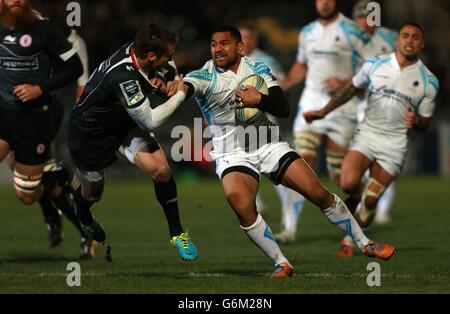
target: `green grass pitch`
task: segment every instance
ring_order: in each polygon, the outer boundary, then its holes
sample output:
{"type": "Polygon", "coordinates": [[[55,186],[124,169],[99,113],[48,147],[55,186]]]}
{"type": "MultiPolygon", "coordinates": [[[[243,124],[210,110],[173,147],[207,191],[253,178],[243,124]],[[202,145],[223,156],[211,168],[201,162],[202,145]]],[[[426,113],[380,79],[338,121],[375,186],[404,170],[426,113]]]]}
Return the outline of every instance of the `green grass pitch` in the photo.
{"type": "MultiPolygon", "coordinates": [[[[367,263],[374,261],[358,253],[355,257],[345,260],[338,259],[337,251],[342,234],[323,217],[318,210],[309,205],[304,209],[297,243],[281,247],[296,269],[295,276],[286,280],[269,280],[272,264],[248,239],[240,229],[237,220],[225,200],[218,180],[179,180],[178,187],[182,218],[199,250],[199,261],[188,264],[180,260],[176,252],[169,244],[166,222],[155,198],[151,181],[109,181],[102,201],[93,211],[106,229],[112,246],[113,262],[107,262],[104,258],[105,249],[101,247],[95,260],[81,262],[81,287],[67,287],[66,280],[68,263],[77,260],[79,252],[79,237],[73,227],[65,220],[65,238],[61,247],[53,249],[48,248],[46,231],[38,206],[25,207],[16,200],[12,187],[2,186],[0,192],[0,293],[36,292],[41,293],[277,293],[450,293],[450,281],[450,180],[434,177],[405,177],[400,180],[393,210],[394,224],[387,226],[373,226],[369,231],[369,236],[376,240],[389,242],[397,247],[397,254],[388,262],[381,262],[381,287],[367,287],[367,263]]],[[[262,181],[262,194],[270,209],[268,221],[275,233],[279,230],[280,212],[276,194],[267,181],[262,181]]],[[[333,191],[337,190],[333,185],[327,184],[333,191]]]]}

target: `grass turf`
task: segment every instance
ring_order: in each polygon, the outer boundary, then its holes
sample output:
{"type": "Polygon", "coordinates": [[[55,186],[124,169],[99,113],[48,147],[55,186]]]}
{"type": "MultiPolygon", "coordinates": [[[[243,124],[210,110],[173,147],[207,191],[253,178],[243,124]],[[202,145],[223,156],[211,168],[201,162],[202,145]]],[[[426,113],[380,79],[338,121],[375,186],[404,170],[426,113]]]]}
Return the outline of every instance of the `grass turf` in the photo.
{"type": "MultiPolygon", "coordinates": [[[[80,262],[82,272],[81,287],[67,287],[66,280],[68,262],[77,261],[79,250],[79,235],[65,219],[65,238],[61,247],[53,249],[48,248],[46,231],[38,206],[26,207],[17,202],[11,187],[0,187],[0,293],[96,293],[364,293],[450,293],[450,250],[449,231],[450,213],[449,180],[435,177],[407,177],[400,180],[392,213],[394,224],[387,226],[372,226],[368,235],[375,240],[389,242],[397,247],[397,254],[388,262],[380,262],[382,275],[381,287],[367,287],[367,263],[374,261],[359,253],[351,259],[343,260],[337,258],[337,251],[342,233],[322,216],[318,210],[309,205],[304,209],[297,243],[281,247],[296,269],[294,277],[287,280],[268,280],[273,267],[268,259],[252,244],[240,229],[237,220],[223,197],[220,183],[216,180],[187,180],[178,182],[179,198],[181,203],[183,224],[189,231],[200,252],[199,260],[194,263],[186,263],[180,260],[175,250],[170,247],[165,219],[154,195],[151,183],[138,181],[122,182],[108,182],[102,202],[94,210],[96,217],[104,224],[112,247],[113,262],[108,262],[103,258],[105,249],[100,246],[96,260],[80,262]]],[[[264,180],[261,190],[270,211],[267,220],[275,233],[279,230],[280,212],[276,193],[268,182],[264,180]]]]}

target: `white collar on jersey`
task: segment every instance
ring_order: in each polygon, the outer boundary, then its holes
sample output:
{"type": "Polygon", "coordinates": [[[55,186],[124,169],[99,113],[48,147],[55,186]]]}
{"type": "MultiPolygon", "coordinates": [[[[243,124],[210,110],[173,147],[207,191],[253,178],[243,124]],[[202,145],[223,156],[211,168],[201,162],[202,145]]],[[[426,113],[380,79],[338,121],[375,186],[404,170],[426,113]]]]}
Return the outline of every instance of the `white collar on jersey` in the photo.
{"type": "Polygon", "coordinates": [[[417,62],[408,66],[403,69],[401,69],[400,65],[397,59],[396,52],[394,52],[390,54],[391,58],[390,61],[394,67],[397,71],[405,71],[405,70],[419,66],[423,64],[421,60],[419,59],[418,58],[417,62]]]}

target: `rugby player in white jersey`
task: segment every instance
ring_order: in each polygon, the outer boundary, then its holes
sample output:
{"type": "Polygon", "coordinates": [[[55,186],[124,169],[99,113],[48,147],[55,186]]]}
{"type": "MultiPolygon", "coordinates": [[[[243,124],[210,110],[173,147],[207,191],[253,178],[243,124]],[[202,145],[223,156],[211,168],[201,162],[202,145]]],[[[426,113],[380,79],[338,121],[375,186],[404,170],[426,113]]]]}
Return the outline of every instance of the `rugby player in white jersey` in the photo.
{"type": "MultiPolygon", "coordinates": [[[[267,65],[272,71],[279,81],[285,78],[285,73],[282,67],[275,58],[259,48],[258,44],[259,38],[259,33],[256,27],[248,22],[239,24],[239,30],[242,36],[243,44],[244,42],[243,54],[251,59],[261,61],[267,65]]],[[[301,205],[303,202],[303,197],[297,193],[281,185],[275,186],[281,202],[282,216],[281,226],[283,230],[291,228],[286,225],[286,220],[290,222],[296,221],[296,217],[300,214],[295,212],[295,209],[301,209],[301,205]],[[285,213],[293,215],[295,216],[290,219],[286,219],[285,213]],[[290,208],[294,208],[293,212],[290,208]]],[[[267,207],[259,192],[256,197],[256,204],[258,212],[264,217],[266,213],[267,207]]],[[[283,238],[283,235],[275,234],[275,239],[283,238]]],[[[273,117],[268,117],[276,123],[273,117]]]]}
{"type": "MultiPolygon", "coordinates": [[[[353,9],[353,20],[370,35],[372,42],[376,49],[378,55],[391,53],[397,50],[396,41],[398,36],[398,32],[394,30],[379,26],[369,25],[368,20],[369,11],[368,10],[368,5],[373,1],[369,0],[359,0],[355,5],[353,9]]],[[[380,224],[389,224],[392,220],[389,214],[395,195],[395,182],[393,182],[383,195],[378,204],[376,217],[374,222],[380,224]]],[[[358,105],[358,122],[362,122],[364,118],[364,113],[367,106],[367,93],[365,93],[363,98],[358,105]]],[[[345,256],[352,253],[352,246],[347,247],[347,242],[344,241],[341,254],[345,256]]]]}
{"type": "Polygon", "coordinates": [[[366,111],[364,120],[358,127],[357,132],[342,165],[341,188],[355,200],[353,203],[362,203],[354,215],[361,227],[368,227],[375,216],[378,201],[384,192],[400,173],[406,157],[408,142],[408,137],[412,129],[423,131],[427,128],[435,106],[434,102],[439,88],[438,80],[419,59],[418,55],[425,45],[423,28],[418,24],[413,22],[408,22],[401,27],[397,42],[398,48],[396,52],[388,55],[372,57],[365,62],[362,68],[352,81],[345,85],[325,107],[317,111],[304,112],[304,118],[309,122],[324,118],[328,114],[344,104],[361,90],[369,89],[368,107],[366,111]],[[369,168],[371,175],[367,184],[362,184],[362,178],[369,168]]]}
{"type": "MultiPolygon", "coordinates": [[[[203,114],[210,125],[213,138],[213,150],[211,154],[216,163],[216,172],[222,182],[225,196],[236,215],[242,229],[256,245],[271,259],[275,266],[272,278],[283,278],[292,275],[293,268],[278,246],[268,225],[256,211],[255,198],[259,185],[260,175],[263,174],[276,184],[281,184],[294,190],[303,195],[320,209],[328,220],[348,234],[352,235],[359,248],[368,256],[387,260],[396,252],[392,246],[373,242],[366,237],[342,200],[325,189],[307,163],[285,142],[273,139],[261,145],[258,139],[250,138],[251,146],[243,145],[246,140],[239,141],[239,133],[243,126],[236,121],[236,108],[252,107],[279,117],[286,117],[289,112],[288,103],[271,70],[262,62],[252,60],[242,55],[243,51],[242,36],[236,28],[228,26],[221,26],[212,31],[211,42],[212,60],[208,61],[201,69],[188,73],[185,79],[185,91],[188,97],[195,97],[203,114]],[[239,84],[243,79],[255,73],[263,78],[269,89],[268,95],[263,95],[250,85],[240,89],[239,84]]],[[[256,124],[246,126],[251,129],[276,131],[269,119],[264,115],[256,124]]],[[[168,84],[169,97],[173,88],[168,84]]]]}
{"type": "MultiPolygon", "coordinates": [[[[318,109],[324,107],[338,89],[354,75],[365,59],[376,54],[375,50],[367,33],[348,18],[339,12],[339,3],[335,0],[316,0],[316,9],[320,18],[301,29],[297,59],[293,65],[286,79],[281,81],[282,88],[286,91],[299,84],[305,80],[305,88],[299,103],[299,110],[294,125],[294,138],[296,151],[312,166],[316,163],[317,151],[322,141],[326,141],[327,151],[327,168],[331,179],[338,184],[341,168],[341,164],[353,135],[357,122],[356,111],[358,99],[351,100],[344,106],[323,120],[308,124],[303,118],[302,112],[318,109]]],[[[294,209],[290,208],[291,213],[286,213],[287,228],[277,238],[282,242],[290,242],[294,240],[298,223],[298,216],[292,213],[294,209]]]]}

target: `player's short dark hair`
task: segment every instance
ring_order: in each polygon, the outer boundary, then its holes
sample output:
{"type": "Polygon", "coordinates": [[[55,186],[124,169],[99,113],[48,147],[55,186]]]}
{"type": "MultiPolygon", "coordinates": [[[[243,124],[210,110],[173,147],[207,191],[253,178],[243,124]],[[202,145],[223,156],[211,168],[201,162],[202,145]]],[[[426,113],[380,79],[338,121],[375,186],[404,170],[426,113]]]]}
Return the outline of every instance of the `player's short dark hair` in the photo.
{"type": "Polygon", "coordinates": [[[177,40],[177,35],[173,32],[163,26],[156,24],[149,23],[138,31],[135,37],[133,45],[135,52],[136,56],[140,58],[145,58],[149,52],[153,52],[159,57],[163,55],[168,53],[167,48],[167,44],[176,44],[177,40]]]}
{"type": "Polygon", "coordinates": [[[424,29],[420,23],[412,21],[408,21],[408,22],[403,23],[399,29],[399,31],[400,33],[402,29],[407,26],[412,26],[419,29],[421,31],[423,39],[424,37],[425,39],[425,34],[424,29]]]}
{"type": "Polygon", "coordinates": [[[222,25],[215,27],[211,33],[211,36],[216,33],[223,32],[229,32],[234,39],[239,43],[243,42],[242,41],[242,37],[240,31],[236,28],[232,26],[226,25],[222,25]]]}

